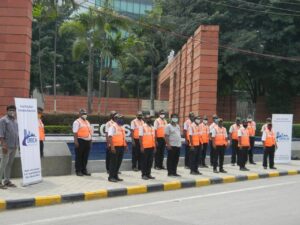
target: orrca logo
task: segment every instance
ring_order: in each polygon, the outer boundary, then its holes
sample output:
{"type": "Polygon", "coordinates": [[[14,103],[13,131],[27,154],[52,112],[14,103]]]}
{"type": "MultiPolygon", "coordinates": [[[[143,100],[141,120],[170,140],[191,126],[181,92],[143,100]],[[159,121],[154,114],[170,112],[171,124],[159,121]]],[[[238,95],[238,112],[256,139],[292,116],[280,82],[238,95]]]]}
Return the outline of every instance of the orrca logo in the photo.
{"type": "Polygon", "coordinates": [[[35,145],[38,141],[37,136],[29,131],[25,129],[24,130],[24,137],[22,143],[23,146],[35,145]]]}
{"type": "Polygon", "coordinates": [[[289,136],[285,134],[278,132],[277,131],[276,136],[277,141],[289,141],[289,136]]]}

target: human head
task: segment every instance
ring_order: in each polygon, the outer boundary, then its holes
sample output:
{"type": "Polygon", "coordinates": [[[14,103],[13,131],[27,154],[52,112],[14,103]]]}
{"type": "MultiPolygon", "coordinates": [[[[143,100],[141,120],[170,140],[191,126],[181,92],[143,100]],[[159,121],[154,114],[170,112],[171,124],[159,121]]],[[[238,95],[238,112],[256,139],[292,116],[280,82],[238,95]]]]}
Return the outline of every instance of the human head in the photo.
{"type": "Polygon", "coordinates": [[[136,119],[142,120],[143,116],[143,115],[142,111],[138,111],[136,117],[138,118],[136,119]]]}
{"type": "Polygon", "coordinates": [[[270,117],[266,119],[266,122],[267,124],[272,123],[272,119],[270,117]]]}
{"type": "Polygon", "coordinates": [[[150,114],[146,114],[144,118],[145,122],[149,125],[152,125],[152,116],[150,114]]]}
{"type": "Polygon", "coordinates": [[[197,125],[199,125],[201,122],[201,117],[197,115],[196,117],[195,115],[195,120],[194,120],[197,125]]]}
{"type": "Polygon", "coordinates": [[[192,121],[194,121],[195,116],[193,112],[190,112],[189,115],[189,119],[192,121]]]}
{"type": "Polygon", "coordinates": [[[42,107],[38,107],[37,110],[39,119],[40,118],[41,118],[43,114],[43,108],[42,107]]]}
{"type": "Polygon", "coordinates": [[[215,114],[212,116],[213,122],[217,124],[218,122],[218,116],[215,114]]]}
{"type": "Polygon", "coordinates": [[[178,119],[178,115],[174,113],[175,114],[171,114],[171,122],[174,123],[178,123],[179,117],[178,119]]]}
{"type": "Polygon", "coordinates": [[[82,109],[79,110],[79,114],[82,119],[86,120],[87,118],[87,111],[86,110],[82,108],[82,109]]]}
{"type": "Polygon", "coordinates": [[[245,118],[242,122],[243,127],[246,128],[247,128],[248,124],[248,122],[245,118]]]}
{"type": "Polygon", "coordinates": [[[223,127],[223,119],[221,118],[216,119],[218,120],[218,123],[219,127],[223,127]]]}
{"type": "Polygon", "coordinates": [[[248,122],[252,122],[252,116],[250,115],[248,115],[247,120],[248,122]]]}
{"type": "Polygon", "coordinates": [[[15,118],[16,114],[16,109],[15,105],[8,105],[6,109],[7,109],[7,115],[12,118],[15,118]]]}
{"type": "Polygon", "coordinates": [[[239,125],[240,125],[241,121],[241,118],[240,117],[236,117],[236,124],[239,125]]]}
{"type": "Polygon", "coordinates": [[[271,118],[267,118],[266,122],[267,120],[267,126],[270,131],[272,128],[272,119],[271,118]]]}
{"type": "Polygon", "coordinates": [[[208,118],[205,114],[203,117],[203,122],[205,125],[208,124],[208,118]]]}
{"type": "Polygon", "coordinates": [[[164,119],[166,114],[164,110],[160,110],[159,113],[159,117],[162,119],[164,119]]]}
{"type": "Polygon", "coordinates": [[[119,125],[121,126],[124,125],[124,118],[122,114],[116,113],[114,116],[113,120],[119,125]]]}
{"type": "Polygon", "coordinates": [[[117,115],[117,112],[113,110],[113,111],[110,112],[110,119],[112,119],[112,121],[115,115],[116,113],[117,115]]]}

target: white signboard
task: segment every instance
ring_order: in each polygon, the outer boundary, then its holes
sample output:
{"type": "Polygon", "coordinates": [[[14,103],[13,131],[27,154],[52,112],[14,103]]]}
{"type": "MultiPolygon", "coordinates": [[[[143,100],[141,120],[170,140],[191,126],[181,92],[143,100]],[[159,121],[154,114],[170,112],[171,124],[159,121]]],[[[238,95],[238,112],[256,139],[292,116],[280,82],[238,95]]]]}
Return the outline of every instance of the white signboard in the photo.
{"type": "Polygon", "coordinates": [[[273,114],[272,117],[272,122],[274,131],[275,131],[278,148],[275,153],[275,163],[290,163],[291,159],[291,151],[292,137],[292,133],[293,115],[291,114],[273,114]]]}
{"type": "Polygon", "coordinates": [[[17,118],[19,134],[20,149],[23,179],[23,186],[27,185],[37,183],[42,180],[41,171],[40,148],[39,137],[38,123],[37,112],[37,103],[36,99],[15,98],[15,102],[17,114],[17,118]]]}

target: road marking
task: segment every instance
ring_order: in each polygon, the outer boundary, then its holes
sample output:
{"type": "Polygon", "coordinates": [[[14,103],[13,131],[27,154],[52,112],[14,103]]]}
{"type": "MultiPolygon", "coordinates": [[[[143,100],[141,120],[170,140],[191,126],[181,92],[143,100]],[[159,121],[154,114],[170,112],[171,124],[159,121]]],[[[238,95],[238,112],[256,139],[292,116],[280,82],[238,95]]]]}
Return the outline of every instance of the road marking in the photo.
{"type": "Polygon", "coordinates": [[[151,206],[169,203],[178,202],[196,199],[203,198],[225,195],[229,194],[236,193],[251,191],[270,188],[274,187],[283,186],[299,183],[300,183],[300,181],[296,181],[294,182],[290,182],[278,183],[270,185],[265,185],[254,187],[239,189],[228,191],[213,193],[201,195],[197,195],[188,197],[177,198],[168,200],[157,201],[153,202],[128,206],[114,208],[82,213],[74,215],[61,216],[59,217],[44,219],[33,221],[23,223],[15,224],[16,225],[25,225],[40,224],[49,223],[66,220],[96,215],[101,214],[109,213],[122,210],[127,210],[137,208],[141,208],[147,206],[151,206]]]}

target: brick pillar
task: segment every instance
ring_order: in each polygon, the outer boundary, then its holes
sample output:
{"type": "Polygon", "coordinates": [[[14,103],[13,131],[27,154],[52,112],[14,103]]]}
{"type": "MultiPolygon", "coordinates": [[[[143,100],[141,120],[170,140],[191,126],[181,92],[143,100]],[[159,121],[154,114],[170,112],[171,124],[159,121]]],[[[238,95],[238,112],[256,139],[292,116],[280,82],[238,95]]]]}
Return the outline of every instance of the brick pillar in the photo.
{"type": "Polygon", "coordinates": [[[7,105],[14,103],[14,97],[29,97],[30,77],[30,67],[32,20],[32,0],[1,0],[0,3],[0,100],[0,116],[5,113],[7,105]]]}

